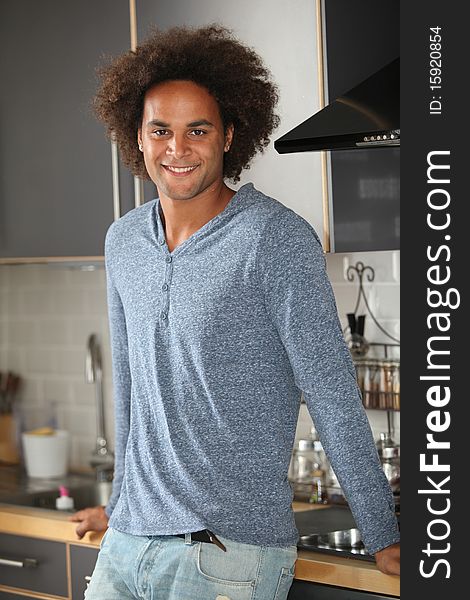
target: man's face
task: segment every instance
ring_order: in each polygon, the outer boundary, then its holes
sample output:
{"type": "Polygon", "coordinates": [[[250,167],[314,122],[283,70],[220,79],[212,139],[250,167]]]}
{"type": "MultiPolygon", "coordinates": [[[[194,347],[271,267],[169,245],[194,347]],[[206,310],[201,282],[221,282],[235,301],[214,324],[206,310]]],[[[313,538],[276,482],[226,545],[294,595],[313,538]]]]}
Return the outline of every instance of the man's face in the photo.
{"type": "Polygon", "coordinates": [[[207,89],[192,82],[175,80],[156,84],[145,93],[142,126],[139,130],[138,140],[143,149],[145,166],[150,177],[157,187],[160,196],[163,192],[169,199],[182,200],[193,198],[215,183],[221,183],[223,179],[223,153],[229,148],[233,134],[233,127],[229,126],[225,135],[217,103],[207,89]]]}

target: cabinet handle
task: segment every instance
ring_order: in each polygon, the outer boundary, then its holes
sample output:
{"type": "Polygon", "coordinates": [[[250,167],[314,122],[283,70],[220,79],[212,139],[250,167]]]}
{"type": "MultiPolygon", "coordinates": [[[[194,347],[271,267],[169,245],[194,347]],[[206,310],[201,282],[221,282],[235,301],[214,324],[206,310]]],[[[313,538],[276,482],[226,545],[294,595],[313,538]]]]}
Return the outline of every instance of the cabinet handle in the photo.
{"type": "Polygon", "coordinates": [[[121,215],[120,198],[119,166],[119,162],[118,147],[117,143],[113,135],[111,142],[112,170],[112,182],[113,200],[113,204],[114,220],[119,219],[121,215]]]}
{"type": "Polygon", "coordinates": [[[9,566],[20,568],[36,568],[39,564],[37,559],[27,558],[20,560],[13,560],[5,558],[0,557],[0,565],[9,566]]]}

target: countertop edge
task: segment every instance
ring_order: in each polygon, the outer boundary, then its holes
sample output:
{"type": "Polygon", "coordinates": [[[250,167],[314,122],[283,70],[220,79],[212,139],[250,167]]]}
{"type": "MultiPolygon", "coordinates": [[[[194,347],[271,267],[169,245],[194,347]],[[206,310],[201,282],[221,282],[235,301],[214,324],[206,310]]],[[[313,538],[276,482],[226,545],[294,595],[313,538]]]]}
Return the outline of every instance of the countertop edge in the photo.
{"type": "MultiPolygon", "coordinates": [[[[299,549],[295,572],[295,579],[323,584],[384,594],[399,597],[400,593],[400,581],[398,577],[385,575],[378,570],[375,564],[357,559],[340,557],[299,549]]],[[[80,540],[75,531],[77,523],[69,521],[70,513],[10,505],[6,504],[0,504],[0,532],[15,535],[21,535],[86,546],[98,549],[104,532],[88,532],[80,540]]]]}
{"type": "Polygon", "coordinates": [[[299,549],[295,570],[295,579],[300,580],[382,594],[400,597],[400,577],[387,575],[379,571],[375,564],[358,559],[333,556],[308,550],[299,549]]]}

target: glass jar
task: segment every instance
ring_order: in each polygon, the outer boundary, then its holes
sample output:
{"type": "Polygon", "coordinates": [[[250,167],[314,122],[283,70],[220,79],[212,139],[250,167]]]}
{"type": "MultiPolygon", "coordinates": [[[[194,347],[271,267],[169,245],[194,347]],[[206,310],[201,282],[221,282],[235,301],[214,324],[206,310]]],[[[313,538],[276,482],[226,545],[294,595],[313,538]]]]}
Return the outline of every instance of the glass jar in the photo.
{"type": "Polygon", "coordinates": [[[327,498],[326,494],[325,463],[326,458],[320,441],[309,439],[300,439],[294,449],[291,462],[290,477],[294,494],[294,499],[301,501],[307,501],[313,503],[325,503],[327,498]]]}
{"type": "Polygon", "coordinates": [[[291,478],[294,483],[309,483],[313,468],[314,460],[314,441],[309,439],[300,439],[297,444],[296,449],[294,447],[292,463],[291,478]]]}
{"type": "Polygon", "coordinates": [[[400,492],[400,446],[394,442],[389,432],[381,432],[379,439],[376,443],[377,450],[381,461],[384,472],[389,482],[393,492],[396,494],[400,492]]]}
{"type": "Polygon", "coordinates": [[[391,408],[394,410],[400,410],[400,362],[396,360],[390,362],[391,368],[391,385],[392,395],[391,408]]]}
{"type": "Polygon", "coordinates": [[[371,375],[372,371],[371,368],[372,362],[369,360],[364,360],[357,363],[356,367],[357,373],[358,385],[361,392],[363,404],[365,408],[372,408],[371,403],[372,399],[371,394],[371,375]]]}
{"type": "Polygon", "coordinates": [[[379,401],[380,378],[381,374],[381,361],[375,359],[370,361],[369,365],[368,384],[368,391],[367,395],[368,399],[368,408],[376,409],[380,408],[379,401]]]}
{"type": "Polygon", "coordinates": [[[380,362],[379,396],[379,407],[382,409],[393,409],[393,398],[396,372],[396,362],[390,359],[386,359],[380,362]]]}

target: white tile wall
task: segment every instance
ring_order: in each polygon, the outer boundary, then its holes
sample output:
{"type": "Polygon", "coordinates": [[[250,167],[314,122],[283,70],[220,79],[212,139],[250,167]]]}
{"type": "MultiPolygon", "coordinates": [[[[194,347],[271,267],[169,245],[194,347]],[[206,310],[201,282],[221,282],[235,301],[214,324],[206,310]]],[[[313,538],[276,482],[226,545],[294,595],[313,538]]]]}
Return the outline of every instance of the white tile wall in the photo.
{"type": "MultiPolygon", "coordinates": [[[[358,279],[356,274],[353,282],[348,281],[347,272],[349,266],[353,266],[360,262],[374,269],[375,277],[373,282],[368,282],[366,274],[368,270],[364,275],[364,287],[367,300],[372,311],[381,326],[395,338],[400,339],[400,253],[396,251],[391,252],[376,252],[328,254],[327,259],[328,274],[334,291],[339,315],[343,329],[347,327],[347,312],[353,312],[356,304],[358,291],[358,279]]],[[[365,338],[370,342],[382,343],[386,342],[393,343],[373,322],[366,309],[362,299],[356,314],[366,314],[365,338]]],[[[371,410],[366,410],[374,437],[378,439],[380,432],[388,430],[387,411],[371,410]]],[[[313,423],[305,405],[302,404],[296,434],[296,440],[308,436],[313,423]]],[[[391,425],[395,441],[400,442],[400,424],[399,413],[395,414],[390,413],[391,425]]],[[[373,356],[383,356],[383,347],[371,347],[369,354],[373,356]]],[[[388,350],[390,356],[399,358],[399,348],[392,348],[388,350]]]]}
{"type": "MultiPolygon", "coordinates": [[[[87,338],[92,332],[99,335],[103,357],[105,410],[108,440],[114,448],[114,430],[111,363],[106,305],[105,273],[103,268],[84,271],[60,266],[34,265],[0,265],[0,370],[12,369],[22,375],[24,382],[18,401],[25,429],[45,425],[52,418],[56,418],[58,427],[67,428],[71,434],[71,467],[88,468],[89,455],[95,446],[96,424],[94,387],[84,382],[84,368],[87,338]]],[[[348,282],[346,276],[347,267],[360,261],[375,268],[375,282],[366,285],[367,298],[380,323],[395,336],[399,336],[399,252],[377,252],[371,253],[327,255],[328,271],[336,297],[339,315],[344,328],[347,324],[346,314],[354,309],[357,293],[357,281],[348,282]]],[[[387,413],[369,410],[368,415],[375,438],[387,428],[387,413]]],[[[306,407],[302,404],[295,439],[308,436],[312,423],[306,407]]],[[[387,339],[367,317],[365,334],[369,341],[383,342],[387,339]]],[[[399,415],[394,415],[395,438],[399,441],[399,415]]]]}
{"type": "Polygon", "coordinates": [[[110,350],[106,305],[105,273],[103,267],[92,271],[53,265],[0,265],[0,370],[11,369],[21,375],[24,382],[17,400],[18,415],[24,429],[42,426],[55,421],[58,427],[68,429],[71,434],[71,468],[89,468],[89,460],[96,443],[96,425],[95,392],[93,385],[86,384],[84,376],[87,338],[92,333],[97,334],[101,343],[104,379],[104,392],[107,435],[111,448],[114,448],[114,432],[110,350]]]}

